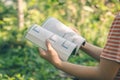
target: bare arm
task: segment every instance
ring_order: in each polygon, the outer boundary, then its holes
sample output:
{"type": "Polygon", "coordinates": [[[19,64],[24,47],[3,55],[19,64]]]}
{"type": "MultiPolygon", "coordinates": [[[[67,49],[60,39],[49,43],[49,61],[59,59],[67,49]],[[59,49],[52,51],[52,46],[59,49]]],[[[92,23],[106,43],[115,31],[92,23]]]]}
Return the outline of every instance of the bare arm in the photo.
{"type": "Polygon", "coordinates": [[[86,44],[80,48],[82,50],[87,53],[87,54],[91,56],[97,60],[100,61],[100,55],[103,49],[99,47],[93,45],[87,42],[86,43],[86,44]]]}
{"type": "Polygon", "coordinates": [[[104,59],[99,60],[101,61],[99,66],[92,67],[90,66],[84,66],[70,63],[66,62],[61,62],[61,64],[57,65],[56,66],[60,69],[68,73],[77,77],[89,79],[102,80],[113,80],[113,79],[115,76],[118,70],[120,65],[117,63],[116,62],[104,59]]]}
{"type": "Polygon", "coordinates": [[[101,80],[113,80],[113,79],[115,76],[119,68],[120,64],[113,61],[108,60],[106,59],[100,58],[100,62],[99,66],[92,67],[79,65],[74,64],[67,62],[65,62],[61,61],[57,54],[57,53],[52,47],[48,41],[47,43],[47,51],[41,50],[40,49],[40,53],[41,57],[42,57],[48,61],[56,67],[72,75],[82,78],[94,79],[101,80]]]}
{"type": "MultiPolygon", "coordinates": [[[[80,49],[87,53],[89,55],[96,59],[98,61],[100,61],[100,55],[103,49],[99,47],[93,45],[87,42],[86,42],[85,46],[81,46],[80,49]]],[[[78,34],[79,34],[79,31],[73,27],[71,27],[72,30],[78,34]]]]}

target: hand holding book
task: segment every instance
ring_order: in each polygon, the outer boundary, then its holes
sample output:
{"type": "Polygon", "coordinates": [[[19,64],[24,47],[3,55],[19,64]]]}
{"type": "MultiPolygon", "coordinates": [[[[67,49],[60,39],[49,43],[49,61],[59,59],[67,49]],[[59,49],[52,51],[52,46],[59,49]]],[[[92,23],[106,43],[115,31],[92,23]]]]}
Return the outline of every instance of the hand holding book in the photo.
{"type": "Polygon", "coordinates": [[[49,41],[47,40],[46,42],[47,50],[42,50],[44,49],[39,48],[40,56],[48,61],[57,67],[58,66],[59,66],[62,61],[61,60],[58,55],[58,54],[53,48],[49,41]]]}
{"type": "Polygon", "coordinates": [[[44,49],[46,49],[46,47],[45,42],[48,38],[52,46],[56,51],[61,59],[64,61],[68,60],[69,56],[71,55],[74,50],[76,54],[77,53],[79,48],[80,48],[80,47],[85,41],[85,39],[77,34],[71,29],[66,26],[62,23],[56,19],[54,18],[50,18],[46,20],[42,25],[42,27],[41,27],[37,25],[32,25],[32,27],[28,30],[26,35],[25,38],[26,38],[34,43],[40,47],[44,49]]]}
{"type": "Polygon", "coordinates": [[[58,20],[54,18],[48,18],[42,25],[42,27],[54,33],[63,38],[64,38],[77,45],[77,49],[76,49],[75,53],[77,53],[79,49],[82,45],[83,43],[84,45],[85,39],[79,35],[70,28],[68,27],[58,20]]]}

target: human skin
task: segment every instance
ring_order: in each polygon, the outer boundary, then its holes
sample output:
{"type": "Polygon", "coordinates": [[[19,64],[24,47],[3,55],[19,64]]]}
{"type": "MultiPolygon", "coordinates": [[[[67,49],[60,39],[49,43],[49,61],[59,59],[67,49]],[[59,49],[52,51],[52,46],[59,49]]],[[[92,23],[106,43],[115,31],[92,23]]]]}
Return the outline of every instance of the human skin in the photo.
{"type": "Polygon", "coordinates": [[[103,48],[98,47],[91,44],[87,42],[86,42],[84,47],[83,45],[80,49],[82,50],[92,57],[98,61],[100,61],[100,54],[102,53],[103,49],[103,48]]]}
{"type": "Polygon", "coordinates": [[[39,48],[40,53],[39,51],[41,57],[48,61],[57,68],[65,72],[77,77],[90,79],[103,80],[113,80],[117,73],[120,67],[120,64],[114,61],[108,60],[109,59],[100,58],[100,54],[102,53],[102,48],[97,47],[89,43],[86,43],[85,46],[83,46],[80,48],[88,54],[95,58],[95,59],[99,61],[99,65],[97,66],[85,66],[78,64],[74,64],[69,62],[65,62],[60,59],[57,53],[52,46],[49,41],[46,41],[47,50],[43,50],[39,48]]]}

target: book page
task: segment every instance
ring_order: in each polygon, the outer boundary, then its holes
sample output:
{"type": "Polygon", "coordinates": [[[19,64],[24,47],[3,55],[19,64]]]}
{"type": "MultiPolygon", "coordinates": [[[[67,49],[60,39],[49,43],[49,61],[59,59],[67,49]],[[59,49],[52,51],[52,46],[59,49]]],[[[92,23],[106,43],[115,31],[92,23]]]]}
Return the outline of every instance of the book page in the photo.
{"type": "Polygon", "coordinates": [[[73,43],[72,43],[69,41],[51,32],[37,25],[33,25],[27,32],[27,33],[25,37],[26,38],[35,44],[42,48],[46,50],[47,49],[45,44],[46,40],[49,40],[52,46],[57,52],[60,58],[65,61],[67,60],[73,51],[76,47],[77,46],[73,43]]]}
{"type": "Polygon", "coordinates": [[[85,40],[85,39],[80,36],[76,33],[70,28],[68,27],[58,20],[54,18],[48,18],[42,25],[42,27],[56,34],[57,34],[62,37],[76,44],[77,45],[77,49],[76,52],[77,52],[79,48],[83,43],[85,40]]]}

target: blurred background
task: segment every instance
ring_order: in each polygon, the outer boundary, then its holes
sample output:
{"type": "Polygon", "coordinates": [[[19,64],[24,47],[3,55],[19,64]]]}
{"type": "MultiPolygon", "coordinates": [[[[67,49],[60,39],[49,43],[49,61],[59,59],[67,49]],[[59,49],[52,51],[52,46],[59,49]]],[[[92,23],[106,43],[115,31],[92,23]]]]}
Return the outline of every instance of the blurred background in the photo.
{"type": "MultiPolygon", "coordinates": [[[[115,16],[115,14],[117,14],[120,9],[120,1],[118,0],[0,0],[0,80],[73,80],[73,78],[75,77],[64,74],[49,63],[41,58],[40,59],[39,54],[37,48],[30,42],[24,39],[24,35],[26,30],[33,24],[37,24],[41,25],[44,20],[49,17],[55,17],[68,26],[70,26],[74,27],[79,31],[82,36],[86,38],[87,41],[91,43],[100,47],[104,47],[105,43],[106,43],[106,39],[109,29],[110,26],[115,16]]],[[[81,51],[79,51],[79,55],[75,56],[71,56],[70,60],[68,61],[76,64],[80,64],[89,66],[93,66],[98,65],[98,62],[81,51]]]]}

